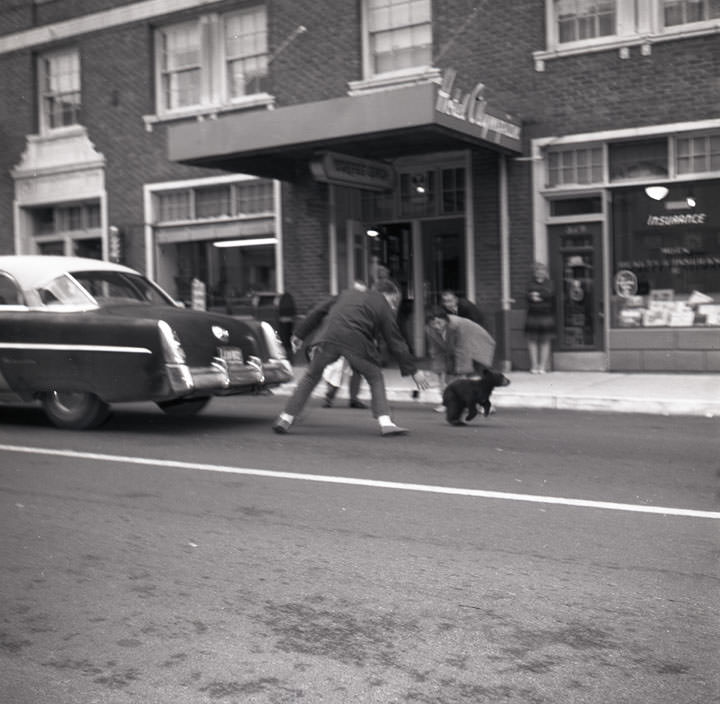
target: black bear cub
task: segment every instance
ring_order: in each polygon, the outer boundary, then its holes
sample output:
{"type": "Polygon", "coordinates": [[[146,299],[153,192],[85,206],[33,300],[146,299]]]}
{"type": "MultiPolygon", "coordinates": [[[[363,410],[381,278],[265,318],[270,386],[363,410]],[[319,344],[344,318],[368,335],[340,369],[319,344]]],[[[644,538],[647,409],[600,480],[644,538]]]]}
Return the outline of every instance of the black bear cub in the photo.
{"type": "Polygon", "coordinates": [[[500,386],[506,386],[510,384],[510,380],[502,374],[493,370],[487,369],[482,372],[482,377],[478,379],[463,378],[454,380],[446,388],[443,394],[443,404],[446,409],[446,420],[453,425],[465,425],[464,421],[472,420],[478,414],[478,406],[482,407],[484,416],[489,416],[491,406],[490,397],[494,388],[500,386]],[[462,413],[467,409],[467,416],[463,420],[462,413]]]}

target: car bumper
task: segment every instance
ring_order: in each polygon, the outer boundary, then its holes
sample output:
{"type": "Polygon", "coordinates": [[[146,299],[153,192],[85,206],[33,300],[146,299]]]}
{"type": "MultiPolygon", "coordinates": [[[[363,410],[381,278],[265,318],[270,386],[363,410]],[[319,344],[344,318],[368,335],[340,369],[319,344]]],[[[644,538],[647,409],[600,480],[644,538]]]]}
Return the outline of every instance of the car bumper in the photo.
{"type": "Polygon", "coordinates": [[[277,386],[293,380],[293,370],[290,362],[286,359],[272,359],[262,364],[264,379],[264,386],[267,387],[277,386]]]}
{"type": "Polygon", "coordinates": [[[260,359],[252,358],[245,362],[228,362],[219,358],[215,358],[209,367],[192,367],[187,365],[171,364],[166,366],[167,378],[170,390],[173,395],[180,396],[204,394],[217,395],[236,393],[261,387],[266,382],[260,359]]]}

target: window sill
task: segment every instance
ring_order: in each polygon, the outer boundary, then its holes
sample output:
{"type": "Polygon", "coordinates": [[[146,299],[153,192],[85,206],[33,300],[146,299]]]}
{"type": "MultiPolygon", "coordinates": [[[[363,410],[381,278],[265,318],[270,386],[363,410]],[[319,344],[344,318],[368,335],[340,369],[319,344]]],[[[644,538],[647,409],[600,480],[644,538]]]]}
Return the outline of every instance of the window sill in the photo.
{"type": "Polygon", "coordinates": [[[630,58],[629,51],[631,47],[640,46],[642,55],[649,56],[652,52],[652,44],[668,41],[706,36],[720,33],[720,21],[719,21],[692,28],[683,27],[669,28],[662,33],[658,34],[634,35],[626,37],[613,36],[605,40],[595,40],[591,43],[563,47],[550,50],[532,52],[536,71],[541,72],[545,70],[545,62],[549,60],[592,53],[614,50],[618,50],[620,58],[625,59],[630,58]]]}
{"type": "Polygon", "coordinates": [[[216,119],[219,115],[232,112],[261,107],[266,107],[269,111],[275,108],[275,97],[266,93],[259,93],[238,100],[234,102],[221,105],[205,105],[183,110],[142,116],[146,131],[151,132],[155,124],[192,119],[199,121],[216,119]]]}
{"type": "Polygon", "coordinates": [[[428,67],[421,67],[410,71],[396,72],[378,75],[369,79],[358,81],[352,81],[348,83],[348,95],[355,96],[391,89],[400,88],[421,83],[427,83],[439,80],[441,77],[441,70],[436,68],[428,67]]]}

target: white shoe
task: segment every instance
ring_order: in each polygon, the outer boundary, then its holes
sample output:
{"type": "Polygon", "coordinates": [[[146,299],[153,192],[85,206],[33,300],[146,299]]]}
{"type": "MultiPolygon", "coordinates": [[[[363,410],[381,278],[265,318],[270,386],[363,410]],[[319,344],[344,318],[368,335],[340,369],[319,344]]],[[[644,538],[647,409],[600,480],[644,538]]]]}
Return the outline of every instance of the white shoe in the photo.
{"type": "Polygon", "coordinates": [[[437,413],[444,413],[446,409],[445,410],[445,406],[441,404],[441,405],[436,406],[433,410],[437,413]]]}
{"type": "Polygon", "coordinates": [[[382,436],[386,436],[401,435],[406,434],[409,432],[407,428],[405,428],[398,426],[393,423],[389,425],[384,425],[380,427],[381,432],[382,436]]]}

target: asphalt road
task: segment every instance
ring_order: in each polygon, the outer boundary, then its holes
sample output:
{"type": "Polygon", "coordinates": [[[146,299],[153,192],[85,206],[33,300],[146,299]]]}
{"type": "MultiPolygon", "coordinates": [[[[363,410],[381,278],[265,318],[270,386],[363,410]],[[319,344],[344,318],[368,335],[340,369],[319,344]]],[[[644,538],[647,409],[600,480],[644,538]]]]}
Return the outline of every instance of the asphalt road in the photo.
{"type": "Polygon", "coordinates": [[[703,703],[720,700],[719,460],[717,419],[507,410],[467,428],[449,427],[426,406],[398,405],[395,417],[413,430],[408,437],[381,438],[368,411],[312,409],[289,436],[275,436],[269,427],[282,398],[220,399],[195,419],[173,420],[146,404],[119,408],[107,426],[92,432],[56,431],[34,410],[0,409],[0,701],[4,704],[154,703],[163,704],[327,702],[492,703],[703,703]]]}

